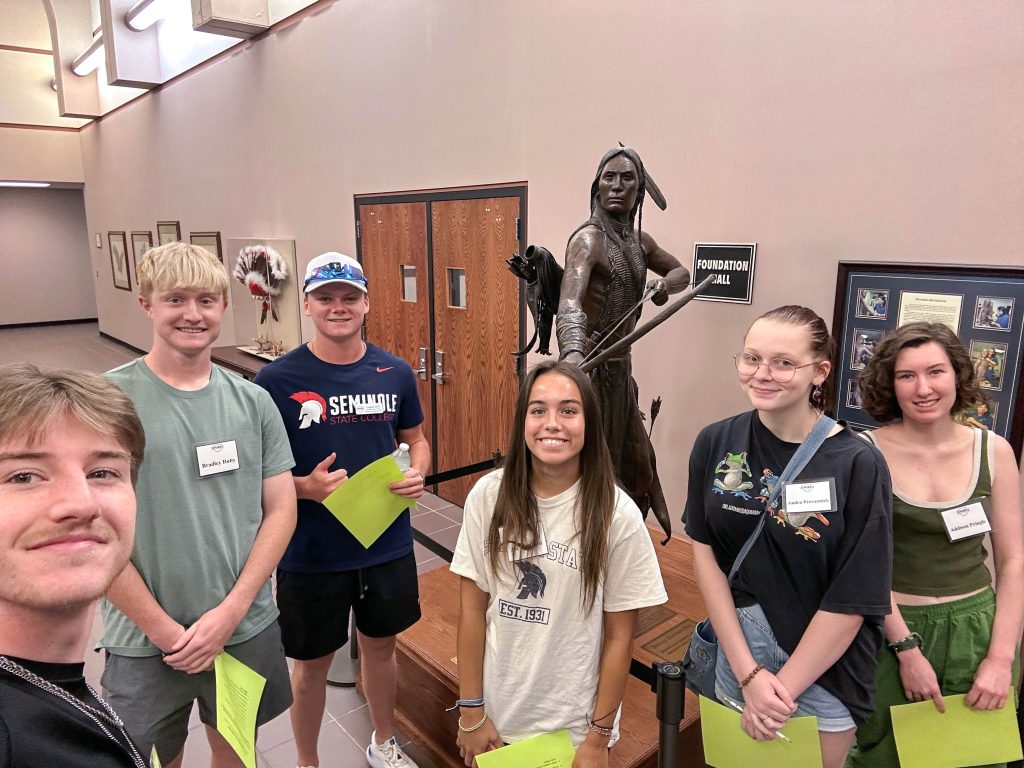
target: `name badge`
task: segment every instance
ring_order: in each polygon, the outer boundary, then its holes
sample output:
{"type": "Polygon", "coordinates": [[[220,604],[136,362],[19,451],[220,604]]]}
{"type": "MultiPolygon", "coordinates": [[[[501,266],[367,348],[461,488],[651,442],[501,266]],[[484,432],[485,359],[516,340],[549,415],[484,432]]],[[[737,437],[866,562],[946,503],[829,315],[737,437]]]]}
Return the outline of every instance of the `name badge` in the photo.
{"type": "Polygon", "coordinates": [[[237,470],[240,467],[235,440],[230,440],[197,446],[196,451],[200,478],[211,476],[237,470]]]}
{"type": "Polygon", "coordinates": [[[948,537],[952,543],[958,541],[987,533],[992,530],[987,513],[986,505],[987,499],[974,499],[961,506],[941,511],[948,537]]]}
{"type": "Polygon", "coordinates": [[[355,403],[355,411],[356,415],[373,415],[383,413],[385,409],[383,404],[379,403],[355,403]]]}
{"type": "Polygon", "coordinates": [[[837,508],[834,478],[792,482],[785,485],[783,489],[785,511],[787,515],[798,515],[802,513],[815,513],[834,512],[837,508]]]}
{"type": "MultiPolygon", "coordinates": [[[[543,524],[540,527],[540,535],[538,544],[532,549],[526,549],[514,542],[510,542],[508,546],[508,555],[510,562],[524,560],[547,555],[548,549],[545,530],[543,524]]],[[[499,537],[502,535],[499,530],[499,537]]]]}

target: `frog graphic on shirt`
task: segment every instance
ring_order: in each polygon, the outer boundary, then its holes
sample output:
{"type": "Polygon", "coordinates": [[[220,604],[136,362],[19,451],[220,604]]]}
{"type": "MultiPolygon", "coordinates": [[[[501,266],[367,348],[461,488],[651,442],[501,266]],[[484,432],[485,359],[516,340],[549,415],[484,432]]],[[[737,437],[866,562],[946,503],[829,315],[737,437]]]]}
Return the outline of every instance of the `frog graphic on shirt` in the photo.
{"type": "Polygon", "coordinates": [[[721,479],[716,477],[713,482],[713,492],[722,494],[727,491],[734,495],[747,499],[752,498],[745,491],[753,488],[753,482],[743,478],[752,476],[746,457],[746,452],[739,453],[728,453],[717,465],[714,471],[715,475],[724,474],[721,479]]]}

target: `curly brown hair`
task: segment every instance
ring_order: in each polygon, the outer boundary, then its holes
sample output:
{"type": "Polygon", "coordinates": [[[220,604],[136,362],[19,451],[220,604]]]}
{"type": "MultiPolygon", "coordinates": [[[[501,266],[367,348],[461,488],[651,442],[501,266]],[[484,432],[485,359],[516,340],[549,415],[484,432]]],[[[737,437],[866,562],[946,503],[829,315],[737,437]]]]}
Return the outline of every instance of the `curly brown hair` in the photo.
{"type": "Polygon", "coordinates": [[[903,325],[888,333],[881,341],[874,355],[860,372],[859,383],[864,408],[878,423],[887,423],[902,417],[902,411],[898,404],[894,389],[894,373],[896,360],[900,351],[906,348],[915,348],[930,342],[938,343],[947,354],[956,375],[956,396],[952,411],[954,415],[985,401],[976,381],[973,364],[961,341],[949,327],[942,323],[912,322],[903,325]]]}

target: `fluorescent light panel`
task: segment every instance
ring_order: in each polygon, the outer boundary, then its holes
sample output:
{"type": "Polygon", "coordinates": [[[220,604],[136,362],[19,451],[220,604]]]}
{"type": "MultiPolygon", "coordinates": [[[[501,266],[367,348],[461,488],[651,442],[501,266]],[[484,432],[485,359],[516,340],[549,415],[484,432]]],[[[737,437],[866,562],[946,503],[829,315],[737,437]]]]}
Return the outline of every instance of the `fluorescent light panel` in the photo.
{"type": "Polygon", "coordinates": [[[139,0],[125,15],[125,23],[132,29],[136,31],[143,31],[164,17],[166,9],[165,0],[139,0]]]}
{"type": "Polygon", "coordinates": [[[45,182],[35,182],[13,181],[0,181],[0,187],[36,188],[41,188],[50,187],[52,184],[45,182]]]}
{"type": "Polygon", "coordinates": [[[76,75],[84,77],[99,67],[100,63],[104,57],[104,48],[102,34],[93,40],[89,47],[74,60],[71,65],[71,69],[76,75]]]}

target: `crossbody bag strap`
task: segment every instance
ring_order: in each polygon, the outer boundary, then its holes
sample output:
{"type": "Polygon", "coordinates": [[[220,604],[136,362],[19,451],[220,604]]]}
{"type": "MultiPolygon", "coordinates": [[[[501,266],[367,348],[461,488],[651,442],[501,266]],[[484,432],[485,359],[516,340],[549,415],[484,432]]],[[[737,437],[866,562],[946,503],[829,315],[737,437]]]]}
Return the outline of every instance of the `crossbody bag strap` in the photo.
{"type": "Polygon", "coordinates": [[[734,562],[728,576],[728,582],[731,584],[743,561],[751,550],[769,515],[769,510],[782,492],[783,486],[796,478],[826,439],[837,422],[822,413],[808,435],[795,452],[772,489],[766,503],[765,511],[761,516],[755,529],[745,542],[734,562]]]}

